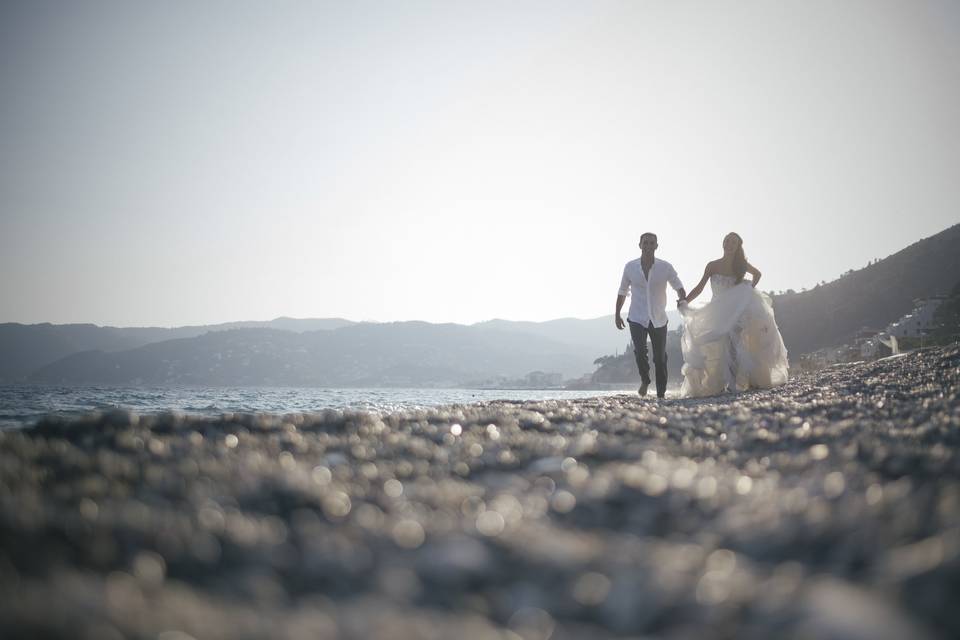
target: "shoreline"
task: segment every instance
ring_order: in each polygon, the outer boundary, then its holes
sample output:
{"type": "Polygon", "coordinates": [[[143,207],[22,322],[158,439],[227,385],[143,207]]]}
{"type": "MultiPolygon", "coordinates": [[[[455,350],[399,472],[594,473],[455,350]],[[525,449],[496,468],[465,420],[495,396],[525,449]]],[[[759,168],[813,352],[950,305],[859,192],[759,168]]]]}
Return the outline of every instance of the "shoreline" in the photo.
{"type": "Polygon", "coordinates": [[[123,410],[143,416],[160,414],[172,411],[214,419],[224,413],[313,413],[333,408],[360,409],[383,414],[406,408],[438,407],[456,403],[464,404],[497,399],[523,400],[579,398],[618,393],[610,390],[557,390],[543,389],[491,390],[456,388],[436,389],[390,388],[386,389],[218,388],[202,387],[182,388],[73,387],[69,388],[27,387],[0,387],[0,428],[24,428],[51,416],[61,420],[85,419],[89,414],[123,410]]]}

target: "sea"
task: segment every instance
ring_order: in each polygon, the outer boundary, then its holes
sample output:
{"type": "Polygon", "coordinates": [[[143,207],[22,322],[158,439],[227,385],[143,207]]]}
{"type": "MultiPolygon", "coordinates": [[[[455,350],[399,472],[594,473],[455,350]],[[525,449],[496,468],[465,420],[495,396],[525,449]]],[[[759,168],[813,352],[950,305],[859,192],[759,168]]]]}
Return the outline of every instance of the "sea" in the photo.
{"type": "Polygon", "coordinates": [[[512,390],[437,388],[338,388],[224,387],[129,387],[0,385],[0,429],[15,429],[30,426],[46,416],[73,417],[116,409],[126,409],[142,415],[173,411],[200,416],[217,416],[223,413],[307,413],[331,409],[350,409],[381,413],[454,404],[466,404],[496,400],[524,401],[528,400],[569,399],[628,393],[629,390],[588,390],[520,389],[512,390]]]}

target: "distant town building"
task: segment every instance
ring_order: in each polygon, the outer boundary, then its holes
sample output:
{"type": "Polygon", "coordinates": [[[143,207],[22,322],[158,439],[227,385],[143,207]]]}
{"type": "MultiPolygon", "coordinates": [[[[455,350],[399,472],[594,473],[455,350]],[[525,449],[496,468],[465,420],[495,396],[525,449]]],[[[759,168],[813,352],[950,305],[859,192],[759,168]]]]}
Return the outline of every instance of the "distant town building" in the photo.
{"type": "Polygon", "coordinates": [[[839,362],[845,362],[850,360],[850,355],[851,347],[845,344],[837,347],[831,347],[823,348],[801,356],[801,362],[810,367],[815,368],[821,368],[839,362]]]}
{"type": "Polygon", "coordinates": [[[527,374],[524,380],[525,384],[534,387],[543,388],[560,387],[563,383],[563,378],[562,374],[552,372],[548,373],[540,371],[535,371],[527,374]]]}
{"type": "Polygon", "coordinates": [[[522,378],[513,378],[506,376],[501,376],[475,383],[476,388],[487,389],[543,389],[562,388],[564,381],[562,373],[552,372],[534,371],[527,374],[522,378]]]}
{"type": "Polygon", "coordinates": [[[934,314],[944,300],[944,296],[935,296],[929,298],[915,300],[915,308],[909,313],[887,326],[886,333],[897,338],[917,338],[924,335],[932,329],[934,314]]]}
{"type": "Polygon", "coordinates": [[[859,359],[870,360],[897,354],[900,352],[899,340],[906,338],[919,338],[932,330],[935,312],[945,300],[945,296],[935,296],[915,300],[913,309],[907,314],[887,326],[884,331],[868,327],[864,327],[855,334],[851,343],[833,347],[824,348],[801,356],[800,362],[807,367],[817,368],[841,362],[848,362],[859,359]]]}
{"type": "Polygon", "coordinates": [[[897,354],[899,351],[899,345],[896,337],[892,335],[883,333],[879,333],[873,336],[864,339],[859,342],[860,357],[863,359],[875,359],[897,354]]]}

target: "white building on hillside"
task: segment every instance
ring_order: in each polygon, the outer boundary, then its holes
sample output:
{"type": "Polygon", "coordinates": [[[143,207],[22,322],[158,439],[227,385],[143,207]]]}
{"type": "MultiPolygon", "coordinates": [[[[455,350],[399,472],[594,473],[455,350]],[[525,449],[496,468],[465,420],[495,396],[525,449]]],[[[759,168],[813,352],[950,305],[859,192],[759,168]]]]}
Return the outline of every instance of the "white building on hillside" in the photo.
{"type": "Polygon", "coordinates": [[[930,298],[915,300],[915,307],[911,312],[886,327],[887,333],[898,338],[911,337],[920,337],[931,329],[934,316],[937,309],[944,300],[944,296],[935,296],[930,298]]]}
{"type": "Polygon", "coordinates": [[[871,337],[863,340],[859,342],[860,357],[866,359],[874,359],[899,353],[899,345],[895,336],[883,333],[879,333],[871,337]]]}

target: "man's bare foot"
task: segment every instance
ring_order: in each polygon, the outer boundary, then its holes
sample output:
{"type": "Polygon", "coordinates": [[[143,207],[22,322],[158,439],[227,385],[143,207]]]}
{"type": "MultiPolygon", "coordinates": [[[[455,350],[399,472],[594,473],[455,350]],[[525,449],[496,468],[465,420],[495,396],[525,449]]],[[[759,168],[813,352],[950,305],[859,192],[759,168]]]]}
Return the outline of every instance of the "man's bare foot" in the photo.
{"type": "Polygon", "coordinates": [[[645,396],[647,393],[650,382],[643,382],[638,390],[638,394],[641,396],[645,396]]]}

